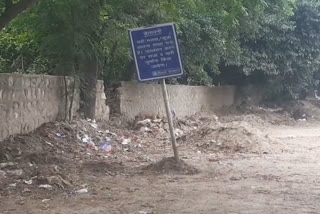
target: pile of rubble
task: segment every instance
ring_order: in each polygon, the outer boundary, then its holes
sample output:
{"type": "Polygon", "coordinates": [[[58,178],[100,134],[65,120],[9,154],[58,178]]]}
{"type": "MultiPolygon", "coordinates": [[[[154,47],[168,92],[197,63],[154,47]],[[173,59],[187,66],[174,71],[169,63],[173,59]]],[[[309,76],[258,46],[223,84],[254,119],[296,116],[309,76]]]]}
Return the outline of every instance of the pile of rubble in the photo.
{"type": "Polygon", "coordinates": [[[83,184],[79,176],[79,171],[84,164],[91,161],[109,160],[108,158],[113,157],[115,152],[119,151],[124,152],[132,150],[135,145],[131,142],[135,139],[135,135],[124,135],[120,129],[117,134],[109,130],[102,130],[96,122],[89,120],[78,119],[71,122],[58,122],[46,124],[36,130],[32,133],[26,135],[22,135],[10,138],[0,143],[0,192],[5,195],[8,194],[23,193],[27,194],[32,192],[34,194],[44,190],[49,191],[66,191],[70,193],[82,188],[83,184]]]}
{"type": "MultiPolygon", "coordinates": [[[[92,120],[78,119],[71,122],[58,122],[46,124],[30,134],[17,136],[0,143],[0,195],[19,193],[27,194],[42,191],[65,191],[72,193],[78,190],[85,191],[85,186],[81,177],[81,173],[84,168],[97,171],[101,171],[107,175],[110,170],[112,175],[119,173],[125,173],[125,167],[131,163],[135,166],[144,162],[149,162],[151,171],[163,170],[176,168],[176,165],[169,164],[171,160],[154,163],[152,155],[171,150],[167,121],[163,119],[147,119],[128,122],[115,117],[107,123],[98,123],[92,120]]],[[[273,144],[280,143],[244,122],[220,123],[217,116],[213,115],[203,117],[195,115],[181,120],[174,119],[176,137],[180,148],[184,147],[203,152],[254,153],[273,153],[273,144]]],[[[193,172],[187,165],[183,163],[182,171],[193,172]]]]}
{"type": "MultiPolygon", "coordinates": [[[[108,163],[98,165],[103,166],[107,166],[114,165],[116,161],[120,162],[124,161],[145,162],[152,161],[148,156],[149,151],[156,151],[163,145],[169,142],[167,131],[167,124],[161,119],[154,120],[148,119],[129,124],[125,126],[119,122],[99,123],[92,120],[76,119],[71,122],[58,122],[46,124],[29,134],[10,138],[0,143],[0,190],[3,194],[26,193],[30,192],[35,193],[45,190],[50,191],[60,191],[60,190],[72,192],[83,187],[82,181],[79,177],[79,171],[83,168],[94,168],[88,167],[88,163],[108,163]]],[[[104,170],[108,171],[108,167],[104,170]]]]}
{"type": "Polygon", "coordinates": [[[220,123],[212,124],[209,126],[204,126],[188,134],[180,140],[186,140],[188,144],[191,144],[195,146],[202,152],[213,152],[236,153],[241,153],[264,154],[273,153],[281,146],[281,142],[270,137],[259,130],[254,128],[249,124],[245,122],[232,122],[223,124],[220,123]]]}
{"type": "MultiPolygon", "coordinates": [[[[243,153],[262,154],[273,153],[281,150],[282,143],[257,129],[247,122],[239,121],[221,123],[216,115],[203,116],[195,115],[196,116],[187,117],[182,120],[175,120],[175,132],[179,145],[188,145],[196,148],[202,152],[212,152],[235,153],[243,153]]],[[[158,120],[145,119],[145,120],[136,122],[134,127],[141,133],[148,133],[154,136],[158,135],[167,137],[168,135],[167,123],[162,120],[158,120]]]]}

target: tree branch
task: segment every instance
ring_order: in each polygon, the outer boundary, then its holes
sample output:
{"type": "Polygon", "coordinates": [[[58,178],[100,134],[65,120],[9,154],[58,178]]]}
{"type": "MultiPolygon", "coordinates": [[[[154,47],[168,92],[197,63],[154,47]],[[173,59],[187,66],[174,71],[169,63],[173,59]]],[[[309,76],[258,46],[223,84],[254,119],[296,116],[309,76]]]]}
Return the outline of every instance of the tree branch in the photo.
{"type": "Polygon", "coordinates": [[[18,15],[31,7],[40,0],[21,0],[17,3],[13,4],[12,1],[13,0],[6,0],[5,4],[6,6],[4,13],[0,15],[0,31],[8,24],[18,15]]]}

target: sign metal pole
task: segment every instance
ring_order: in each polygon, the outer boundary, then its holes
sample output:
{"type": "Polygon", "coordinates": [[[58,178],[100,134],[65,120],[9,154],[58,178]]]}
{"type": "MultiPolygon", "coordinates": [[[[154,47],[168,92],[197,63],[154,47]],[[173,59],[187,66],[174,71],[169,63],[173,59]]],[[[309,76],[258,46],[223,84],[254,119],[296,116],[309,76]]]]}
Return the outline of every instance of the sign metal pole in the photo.
{"type": "Polygon", "coordinates": [[[176,141],[171,110],[166,86],[165,79],[170,78],[176,78],[183,75],[183,67],[180,54],[179,46],[174,23],[163,24],[149,27],[139,28],[129,30],[129,34],[133,55],[135,61],[137,73],[139,81],[143,82],[148,81],[161,80],[161,83],[164,100],[168,121],[169,128],[174,154],[175,161],[179,163],[178,149],[177,151],[176,141]]]}
{"type": "Polygon", "coordinates": [[[174,131],[172,115],[169,102],[168,94],[166,86],[165,79],[162,79],[161,82],[162,89],[164,100],[165,107],[168,120],[170,134],[171,138],[172,146],[174,154],[175,161],[178,163],[179,161],[179,157],[177,148],[176,143],[175,133],[174,131]]]}

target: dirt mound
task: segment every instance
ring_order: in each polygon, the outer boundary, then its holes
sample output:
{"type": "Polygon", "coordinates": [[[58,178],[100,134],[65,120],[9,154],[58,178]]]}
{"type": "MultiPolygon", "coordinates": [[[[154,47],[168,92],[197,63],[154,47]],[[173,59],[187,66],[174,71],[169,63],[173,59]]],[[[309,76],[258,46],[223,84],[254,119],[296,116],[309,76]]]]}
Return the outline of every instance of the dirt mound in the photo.
{"type": "Polygon", "coordinates": [[[303,101],[296,101],[289,104],[285,106],[285,110],[290,113],[291,117],[295,119],[296,120],[313,120],[311,119],[319,120],[320,118],[320,101],[318,100],[305,100],[303,101]]]}
{"type": "Polygon", "coordinates": [[[200,171],[194,167],[189,165],[182,160],[179,160],[179,162],[176,162],[174,157],[168,157],[170,158],[165,158],[158,162],[154,163],[151,164],[143,168],[144,171],[146,171],[158,173],[179,173],[189,175],[196,174],[200,173],[200,171]]]}
{"type": "Polygon", "coordinates": [[[225,124],[219,124],[213,127],[203,127],[195,131],[189,136],[186,136],[187,142],[195,144],[200,150],[204,152],[211,151],[218,152],[237,153],[250,153],[257,154],[270,153],[274,153],[277,147],[276,145],[281,143],[249,125],[248,123],[244,122],[233,122],[225,124]]]}
{"type": "MultiPolygon", "coordinates": [[[[98,124],[93,121],[78,119],[71,122],[58,122],[45,124],[29,134],[9,138],[0,143],[0,193],[7,194],[22,192],[26,189],[34,193],[41,191],[65,191],[69,192],[81,186],[83,182],[79,181],[80,163],[99,163],[90,165],[91,170],[96,172],[105,168],[105,172],[111,171],[112,175],[114,171],[121,172],[120,168],[114,169],[115,164],[112,165],[113,169],[99,162],[111,156],[112,152],[125,149],[121,143],[122,137],[112,132],[105,127],[102,131],[98,124]],[[111,148],[111,142],[113,143],[111,148]]],[[[87,171],[84,173],[93,173],[87,171]]]]}
{"type": "Polygon", "coordinates": [[[28,193],[71,192],[76,189],[82,188],[86,175],[95,173],[108,175],[112,176],[117,175],[123,175],[131,172],[132,166],[124,167],[121,161],[131,161],[136,162],[140,160],[151,162],[146,154],[150,151],[158,151],[159,145],[153,144],[156,140],[153,134],[150,138],[139,131],[131,130],[132,124],[120,117],[118,121],[114,118],[109,123],[97,123],[94,121],[77,118],[70,122],[57,122],[44,124],[36,130],[28,134],[12,137],[0,142],[0,195],[16,194],[20,194],[27,191],[28,193]]]}

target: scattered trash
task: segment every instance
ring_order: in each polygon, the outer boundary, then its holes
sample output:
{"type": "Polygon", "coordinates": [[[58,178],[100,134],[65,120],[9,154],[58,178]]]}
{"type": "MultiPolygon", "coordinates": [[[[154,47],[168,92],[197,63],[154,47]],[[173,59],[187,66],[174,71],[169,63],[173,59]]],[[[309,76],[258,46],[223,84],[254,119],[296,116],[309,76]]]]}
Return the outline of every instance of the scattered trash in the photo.
{"type": "Polygon", "coordinates": [[[99,150],[100,149],[106,152],[111,152],[112,150],[112,146],[107,142],[104,143],[99,146],[99,150]]]}
{"type": "Polygon", "coordinates": [[[296,121],[302,122],[306,122],[308,120],[304,118],[305,119],[299,119],[296,121]]]}
{"type": "Polygon", "coordinates": [[[80,135],[79,134],[79,133],[76,135],[78,140],[82,141],[82,139],[80,135]]]}
{"type": "Polygon", "coordinates": [[[180,129],[175,129],[175,133],[176,137],[180,137],[183,136],[184,132],[180,129]]]}
{"type": "Polygon", "coordinates": [[[135,148],[142,149],[142,145],[140,144],[139,144],[135,146],[135,148]]]}
{"type": "Polygon", "coordinates": [[[90,148],[96,151],[98,151],[98,147],[92,142],[88,142],[87,144],[88,148],[90,148]]]}
{"type": "Polygon", "coordinates": [[[136,124],[136,126],[145,126],[150,125],[152,121],[150,120],[152,119],[144,119],[146,120],[138,121],[136,124]]]}
{"type": "Polygon", "coordinates": [[[113,136],[117,136],[118,135],[112,132],[109,131],[111,130],[107,130],[105,131],[107,135],[108,134],[109,134],[113,136]]]}
{"type": "Polygon", "coordinates": [[[90,126],[93,128],[97,129],[98,127],[99,126],[95,123],[90,123],[90,126]]]}
{"type": "Polygon", "coordinates": [[[39,188],[50,190],[54,189],[52,188],[54,187],[48,184],[42,184],[44,185],[39,185],[39,188]]]}
{"type": "Polygon", "coordinates": [[[28,180],[24,180],[24,183],[28,185],[32,185],[33,181],[32,179],[28,180]]]}
{"type": "MultiPolygon", "coordinates": [[[[216,140],[212,140],[208,143],[212,145],[218,146],[222,146],[223,144],[220,142],[214,141],[216,140]]],[[[211,145],[207,145],[209,146],[211,145]]]]}
{"type": "Polygon", "coordinates": [[[123,145],[127,145],[131,143],[131,139],[123,139],[121,144],[123,145]]]}
{"type": "Polygon", "coordinates": [[[141,127],[140,130],[140,132],[152,132],[152,130],[150,128],[146,127],[141,127]]]}
{"type": "Polygon", "coordinates": [[[9,176],[21,176],[23,174],[23,170],[21,169],[17,169],[19,170],[8,170],[6,171],[9,176]]]}
{"type": "Polygon", "coordinates": [[[155,123],[161,123],[162,121],[162,119],[156,119],[151,122],[155,123]]]}
{"type": "Polygon", "coordinates": [[[30,189],[26,188],[24,188],[22,192],[25,193],[30,193],[32,191],[30,189]]]}
{"type": "Polygon", "coordinates": [[[0,163],[0,169],[2,169],[12,166],[16,165],[15,164],[11,162],[7,162],[9,163],[0,163]]]}
{"type": "Polygon", "coordinates": [[[57,135],[56,136],[62,139],[66,137],[63,133],[59,132],[55,134],[57,135]]]}
{"type": "Polygon", "coordinates": [[[94,120],[87,118],[87,122],[91,123],[96,124],[96,120],[94,120]]]}
{"type": "Polygon", "coordinates": [[[83,194],[88,193],[88,189],[86,188],[82,189],[72,192],[75,194],[83,194]]]}
{"type": "Polygon", "coordinates": [[[11,183],[13,184],[9,184],[9,187],[16,187],[16,183],[11,183]]]}
{"type": "Polygon", "coordinates": [[[42,202],[43,203],[49,202],[51,199],[43,199],[42,202]]]}
{"type": "Polygon", "coordinates": [[[52,147],[53,147],[55,146],[51,143],[47,141],[45,141],[46,144],[52,147]]]}
{"type": "Polygon", "coordinates": [[[81,139],[83,143],[87,143],[91,142],[91,139],[86,133],[82,139],[81,139]]]}

